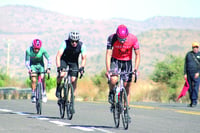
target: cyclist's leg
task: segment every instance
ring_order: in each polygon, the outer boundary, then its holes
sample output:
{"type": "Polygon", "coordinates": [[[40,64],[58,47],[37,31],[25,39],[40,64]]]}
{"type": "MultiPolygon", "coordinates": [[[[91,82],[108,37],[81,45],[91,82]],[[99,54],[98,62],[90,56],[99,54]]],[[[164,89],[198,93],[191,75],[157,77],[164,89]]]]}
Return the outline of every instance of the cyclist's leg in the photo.
{"type": "Polygon", "coordinates": [[[127,95],[128,105],[129,106],[131,94],[130,87],[131,89],[131,82],[124,82],[124,86],[126,90],[127,95]]]}
{"type": "Polygon", "coordinates": [[[115,73],[117,73],[119,71],[120,65],[119,61],[117,59],[111,58],[111,61],[110,70],[112,73],[111,78],[110,76],[109,90],[109,94],[108,99],[109,103],[113,103],[113,97],[114,99],[113,95],[114,95],[113,89],[116,84],[118,80],[118,75],[115,75],[115,73]]]}
{"type": "MultiPolygon", "coordinates": [[[[45,75],[46,74],[42,73],[39,75],[41,76],[42,84],[42,90],[43,88],[42,93],[42,100],[43,102],[47,102],[46,88],[45,79],[45,75]]],[[[40,65],[38,67],[38,71],[41,72],[45,72],[44,66],[40,65]]]]}
{"type": "MultiPolygon", "coordinates": [[[[32,94],[31,98],[32,102],[35,102],[36,101],[35,96],[35,91],[36,87],[37,83],[36,85],[37,79],[37,74],[33,73],[31,75],[31,82],[32,94]]],[[[36,72],[37,70],[35,65],[31,65],[31,68],[32,72],[36,72]]]]}
{"type": "Polygon", "coordinates": [[[78,62],[73,63],[75,62],[71,63],[73,62],[68,62],[69,68],[69,69],[76,70],[72,72],[70,74],[71,76],[71,80],[74,91],[74,96],[76,96],[77,81],[78,77],[78,71],[77,70],[79,70],[78,62]]]}
{"type": "MultiPolygon", "coordinates": [[[[61,71],[61,73],[58,73],[57,78],[57,82],[56,93],[56,97],[59,98],[61,97],[61,89],[60,85],[64,76],[66,75],[66,72],[61,71]]],[[[66,61],[62,60],[61,61],[61,67],[60,65],[61,70],[66,69],[67,68],[67,64],[66,61]]]]}
{"type": "MultiPolygon", "coordinates": [[[[131,91],[130,90],[132,82],[131,83],[132,79],[132,74],[126,74],[122,76],[124,82],[124,86],[126,90],[127,95],[128,103],[127,103],[129,107],[130,97],[130,93],[131,91]]],[[[122,65],[122,72],[127,72],[128,73],[132,72],[132,62],[130,61],[125,61],[122,65]]]]}

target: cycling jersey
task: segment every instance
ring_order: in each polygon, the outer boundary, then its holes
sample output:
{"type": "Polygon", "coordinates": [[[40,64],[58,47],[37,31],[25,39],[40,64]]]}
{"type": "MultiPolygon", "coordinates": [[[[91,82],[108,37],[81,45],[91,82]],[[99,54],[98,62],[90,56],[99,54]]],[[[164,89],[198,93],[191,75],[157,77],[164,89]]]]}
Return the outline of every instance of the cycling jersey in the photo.
{"type": "Polygon", "coordinates": [[[120,60],[127,61],[132,59],[132,50],[135,49],[133,50],[139,49],[139,44],[136,36],[130,33],[129,33],[126,39],[125,43],[122,44],[118,41],[120,40],[115,39],[117,40],[113,42],[113,40],[115,36],[115,34],[113,34],[108,37],[107,44],[107,49],[113,49],[112,56],[114,58],[120,60]]]}
{"type": "Polygon", "coordinates": [[[80,52],[82,55],[86,53],[86,48],[81,41],[79,41],[76,47],[74,47],[71,45],[69,40],[65,40],[61,45],[59,49],[60,50],[64,50],[63,54],[61,58],[61,60],[65,60],[67,62],[78,62],[78,59],[80,52]]]}
{"type": "MultiPolygon", "coordinates": [[[[70,41],[69,40],[65,40],[61,45],[59,49],[59,50],[63,50],[64,51],[61,57],[61,62],[60,67],[61,69],[66,68],[67,68],[68,65],[70,69],[74,70],[78,70],[79,68],[78,59],[81,52],[82,55],[86,54],[86,48],[81,41],[79,41],[76,47],[74,47],[72,46],[70,41]]],[[[78,77],[78,72],[74,71],[69,73],[72,75],[70,76],[78,77]]]]}
{"type": "Polygon", "coordinates": [[[48,60],[48,66],[46,67],[50,68],[51,63],[49,59],[49,56],[46,50],[42,47],[40,49],[38,53],[35,53],[33,48],[31,45],[26,51],[25,63],[27,68],[30,69],[31,69],[31,67],[32,65],[44,67],[44,63],[43,56],[48,60]]]}

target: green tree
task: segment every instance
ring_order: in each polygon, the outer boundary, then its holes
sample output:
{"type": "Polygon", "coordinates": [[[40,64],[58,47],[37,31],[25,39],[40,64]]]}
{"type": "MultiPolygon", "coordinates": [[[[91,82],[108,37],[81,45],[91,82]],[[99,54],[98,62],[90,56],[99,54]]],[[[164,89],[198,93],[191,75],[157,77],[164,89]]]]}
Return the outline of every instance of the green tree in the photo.
{"type": "Polygon", "coordinates": [[[108,83],[106,76],[105,75],[106,71],[104,70],[99,74],[97,74],[93,77],[92,78],[93,83],[98,87],[98,95],[96,97],[97,99],[107,96],[108,94],[107,95],[108,89],[108,85],[107,81],[108,83]]]}
{"type": "Polygon", "coordinates": [[[168,56],[162,61],[158,61],[155,66],[155,68],[152,75],[151,74],[151,79],[156,82],[163,84],[166,84],[164,85],[168,88],[164,88],[167,90],[168,100],[175,100],[177,96],[176,97],[177,88],[181,86],[183,82],[183,74],[184,62],[184,58],[179,56],[170,55],[166,55],[168,56]]]}

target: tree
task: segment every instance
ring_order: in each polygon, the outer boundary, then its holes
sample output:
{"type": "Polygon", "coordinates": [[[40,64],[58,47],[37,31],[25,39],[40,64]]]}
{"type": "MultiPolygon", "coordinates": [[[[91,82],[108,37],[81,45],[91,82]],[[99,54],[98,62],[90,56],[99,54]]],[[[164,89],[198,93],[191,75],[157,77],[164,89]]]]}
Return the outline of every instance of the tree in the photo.
{"type": "Polygon", "coordinates": [[[177,88],[181,85],[182,85],[183,79],[183,74],[184,62],[184,58],[179,56],[170,55],[166,55],[168,56],[162,61],[156,63],[155,68],[152,75],[151,74],[151,79],[156,82],[161,83],[166,85],[168,94],[168,100],[175,100],[177,96],[176,95],[177,88]]]}

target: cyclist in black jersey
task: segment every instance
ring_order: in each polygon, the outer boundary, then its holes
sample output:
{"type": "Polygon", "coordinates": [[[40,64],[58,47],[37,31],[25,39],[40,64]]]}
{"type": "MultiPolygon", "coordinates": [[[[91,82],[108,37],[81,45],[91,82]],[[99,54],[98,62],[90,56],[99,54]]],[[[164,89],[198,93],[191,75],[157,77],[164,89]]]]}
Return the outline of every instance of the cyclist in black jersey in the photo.
{"type": "MultiPolygon", "coordinates": [[[[63,70],[67,68],[68,65],[70,69],[75,70],[79,70],[79,71],[82,75],[84,73],[84,69],[86,62],[86,48],[84,44],[80,41],[80,37],[79,32],[75,31],[73,31],[69,33],[69,36],[67,40],[63,41],[60,47],[56,56],[56,61],[57,71],[58,73],[57,80],[56,97],[59,98],[61,97],[61,92],[60,85],[63,78],[66,74],[67,73],[61,70],[63,70]],[[81,53],[81,63],[79,68],[79,56],[81,53]]],[[[71,72],[71,75],[72,79],[71,79],[74,90],[74,95],[75,95],[77,83],[78,71],[76,72],[74,71],[75,72],[71,72]]]]}

